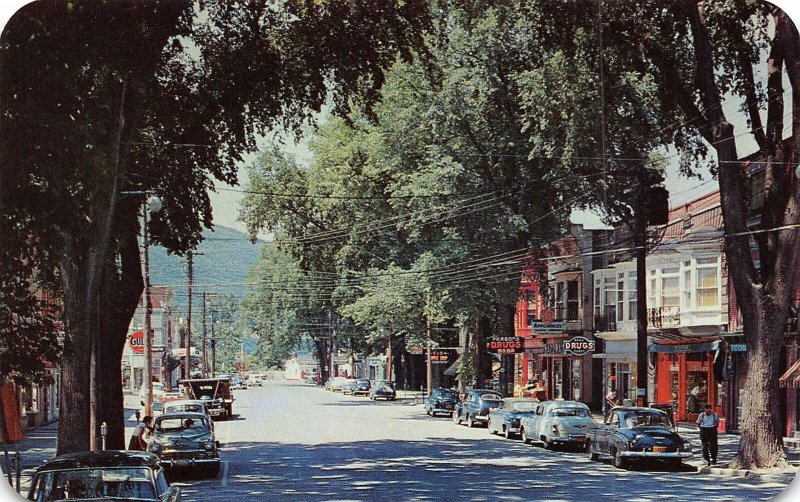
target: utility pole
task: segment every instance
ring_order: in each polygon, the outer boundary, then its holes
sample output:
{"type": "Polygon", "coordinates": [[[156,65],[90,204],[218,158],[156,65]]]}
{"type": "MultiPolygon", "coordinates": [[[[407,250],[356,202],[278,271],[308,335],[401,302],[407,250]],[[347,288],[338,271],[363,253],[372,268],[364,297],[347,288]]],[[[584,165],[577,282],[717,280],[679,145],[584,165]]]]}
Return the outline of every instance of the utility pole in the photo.
{"type": "Polygon", "coordinates": [[[193,276],[193,252],[191,249],[188,253],[188,302],[187,323],[187,327],[185,345],[184,376],[185,379],[190,379],[190,356],[192,321],[192,298],[193,276]]]}
{"type": "Polygon", "coordinates": [[[387,364],[386,381],[392,381],[392,371],[393,367],[392,352],[392,335],[390,330],[388,337],[388,345],[387,364]]]}
{"type": "Polygon", "coordinates": [[[212,378],[216,378],[216,343],[214,322],[213,315],[213,310],[211,316],[211,341],[212,361],[211,368],[212,374],[212,378]]]}
{"type": "Polygon", "coordinates": [[[430,395],[432,391],[432,372],[431,349],[431,324],[430,315],[426,315],[426,332],[427,354],[426,378],[427,382],[427,395],[430,395]]]}
{"type": "Polygon", "coordinates": [[[649,363],[648,358],[647,313],[647,283],[646,270],[647,216],[645,206],[644,194],[640,192],[636,197],[633,226],[634,232],[634,243],[636,260],[637,288],[637,306],[636,310],[637,344],[636,399],[637,406],[648,406],[648,371],[649,363]]]}
{"type": "Polygon", "coordinates": [[[143,231],[144,279],[145,313],[144,352],[145,365],[144,372],[144,381],[146,388],[144,414],[146,416],[152,415],[153,388],[152,381],[152,331],[151,320],[152,306],[150,294],[151,290],[149,268],[149,260],[148,209],[147,204],[143,204],[143,231]]]}
{"type": "Polygon", "coordinates": [[[203,378],[207,378],[207,346],[206,342],[207,336],[207,325],[206,321],[207,305],[206,306],[207,299],[207,295],[205,291],[203,291],[202,296],[202,317],[203,321],[202,342],[202,372],[203,378]]]}

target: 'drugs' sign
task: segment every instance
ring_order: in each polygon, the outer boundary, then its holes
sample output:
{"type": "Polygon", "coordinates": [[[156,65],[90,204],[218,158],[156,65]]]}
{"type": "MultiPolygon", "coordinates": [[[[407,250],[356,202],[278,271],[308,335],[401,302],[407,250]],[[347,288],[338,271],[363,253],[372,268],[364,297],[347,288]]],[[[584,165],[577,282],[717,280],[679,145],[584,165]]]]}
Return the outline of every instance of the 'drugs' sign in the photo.
{"type": "Polygon", "coordinates": [[[595,350],[595,342],[584,337],[580,336],[577,336],[563,342],[563,346],[564,352],[579,356],[584,355],[595,350]]]}
{"type": "Polygon", "coordinates": [[[486,346],[487,351],[493,353],[503,354],[524,353],[524,338],[520,337],[494,337],[496,338],[491,338],[487,341],[486,346]]]}

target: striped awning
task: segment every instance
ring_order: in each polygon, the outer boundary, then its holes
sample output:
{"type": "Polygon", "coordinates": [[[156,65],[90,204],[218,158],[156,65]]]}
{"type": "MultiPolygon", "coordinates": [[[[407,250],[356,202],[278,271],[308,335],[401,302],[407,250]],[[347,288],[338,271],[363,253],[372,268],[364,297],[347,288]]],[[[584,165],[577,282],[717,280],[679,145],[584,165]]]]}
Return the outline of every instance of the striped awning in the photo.
{"type": "Polygon", "coordinates": [[[800,360],[795,361],[779,379],[779,386],[783,388],[787,388],[800,389],[800,360]]]}

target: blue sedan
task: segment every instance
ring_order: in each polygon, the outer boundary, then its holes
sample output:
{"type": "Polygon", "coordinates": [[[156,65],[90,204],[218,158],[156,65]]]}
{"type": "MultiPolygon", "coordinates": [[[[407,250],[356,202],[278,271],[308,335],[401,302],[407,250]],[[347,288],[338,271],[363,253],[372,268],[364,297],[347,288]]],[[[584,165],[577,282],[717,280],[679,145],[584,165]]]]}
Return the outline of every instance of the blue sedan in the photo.
{"type": "Polygon", "coordinates": [[[499,433],[510,439],[519,435],[520,431],[520,424],[522,419],[534,413],[539,401],[535,399],[524,398],[526,399],[505,398],[499,408],[492,410],[489,414],[487,426],[490,433],[495,434],[499,433]]]}

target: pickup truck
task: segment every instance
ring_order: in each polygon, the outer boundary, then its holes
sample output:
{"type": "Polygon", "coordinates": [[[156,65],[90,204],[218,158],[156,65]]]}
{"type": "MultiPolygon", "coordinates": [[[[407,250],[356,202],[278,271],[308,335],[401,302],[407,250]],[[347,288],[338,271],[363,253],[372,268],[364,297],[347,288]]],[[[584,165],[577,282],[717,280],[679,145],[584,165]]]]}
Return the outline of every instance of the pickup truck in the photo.
{"type": "Polygon", "coordinates": [[[232,408],[234,399],[232,395],[231,388],[230,378],[206,378],[204,379],[197,379],[181,380],[179,384],[188,399],[194,399],[203,401],[206,405],[206,410],[209,416],[213,418],[228,419],[232,417],[233,413],[232,408]]]}

